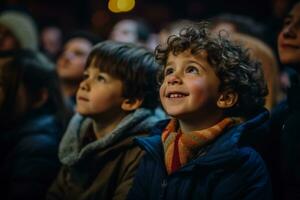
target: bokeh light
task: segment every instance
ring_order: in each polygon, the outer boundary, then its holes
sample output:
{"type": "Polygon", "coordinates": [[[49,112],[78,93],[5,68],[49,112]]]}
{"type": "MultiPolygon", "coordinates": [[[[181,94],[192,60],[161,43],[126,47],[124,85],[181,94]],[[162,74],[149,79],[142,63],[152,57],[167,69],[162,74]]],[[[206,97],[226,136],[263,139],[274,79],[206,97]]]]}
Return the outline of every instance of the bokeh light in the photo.
{"type": "Polygon", "coordinates": [[[124,12],[128,12],[132,10],[134,8],[135,4],[135,0],[109,0],[108,6],[109,10],[115,13],[124,12]]]}

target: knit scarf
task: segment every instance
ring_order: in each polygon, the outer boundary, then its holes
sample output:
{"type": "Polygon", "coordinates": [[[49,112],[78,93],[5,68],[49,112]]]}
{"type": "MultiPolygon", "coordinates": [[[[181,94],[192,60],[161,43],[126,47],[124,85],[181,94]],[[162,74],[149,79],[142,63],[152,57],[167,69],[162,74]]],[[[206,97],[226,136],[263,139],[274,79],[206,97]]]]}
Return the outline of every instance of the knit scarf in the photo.
{"type": "Polygon", "coordinates": [[[182,132],[179,128],[178,121],[175,119],[171,119],[171,120],[163,132],[161,137],[164,149],[165,159],[165,163],[168,174],[172,173],[190,161],[196,155],[200,148],[212,141],[217,137],[224,132],[225,129],[237,123],[238,121],[232,118],[226,118],[221,121],[215,125],[209,128],[198,131],[194,131],[186,133],[182,133],[182,132]]]}

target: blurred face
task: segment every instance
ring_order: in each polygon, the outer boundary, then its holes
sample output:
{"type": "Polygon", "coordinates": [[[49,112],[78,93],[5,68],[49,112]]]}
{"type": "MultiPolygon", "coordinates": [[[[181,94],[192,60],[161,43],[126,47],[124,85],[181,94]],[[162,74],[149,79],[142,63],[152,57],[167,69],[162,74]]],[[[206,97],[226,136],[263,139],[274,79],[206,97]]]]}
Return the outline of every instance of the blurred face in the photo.
{"type": "Polygon", "coordinates": [[[64,80],[71,81],[80,81],[82,78],[85,65],[89,52],[91,51],[92,45],[90,42],[85,39],[81,38],[74,38],[67,42],[65,46],[64,45],[64,50],[62,54],[59,58],[57,62],[57,71],[60,78],[64,80]]]}
{"type": "Polygon", "coordinates": [[[122,96],[122,89],[123,89],[121,80],[114,78],[108,74],[100,71],[97,67],[88,67],[84,73],[84,80],[80,84],[79,90],[77,92],[77,102],[76,109],[81,115],[88,116],[93,118],[102,117],[109,118],[110,116],[113,117],[123,114],[121,107],[122,103],[124,99],[122,96]]]}
{"type": "Polygon", "coordinates": [[[214,113],[218,109],[216,103],[219,96],[218,90],[220,82],[213,69],[207,61],[207,53],[204,51],[195,56],[192,55],[188,50],[176,56],[172,54],[169,55],[166,66],[164,70],[164,79],[160,89],[160,98],[164,108],[169,115],[178,119],[195,119],[195,117],[199,117],[214,113]]]}
{"type": "Polygon", "coordinates": [[[288,15],[284,20],[283,28],[282,29],[278,36],[278,50],[280,59],[283,64],[289,64],[296,65],[300,67],[300,3],[297,3],[293,8],[288,15]]]}
{"type": "Polygon", "coordinates": [[[10,30],[9,30],[4,26],[0,24],[0,51],[4,51],[17,49],[21,46],[20,45],[14,35],[12,34],[10,30]]]}
{"type": "Polygon", "coordinates": [[[123,20],[116,24],[112,31],[110,38],[112,40],[122,42],[127,42],[132,43],[137,42],[138,38],[137,37],[137,25],[134,21],[130,20],[123,20]]]}
{"type": "Polygon", "coordinates": [[[54,27],[47,27],[49,28],[45,28],[41,34],[41,38],[42,44],[45,50],[52,54],[54,54],[58,53],[61,47],[61,41],[62,37],[61,32],[58,28],[54,27]]]}

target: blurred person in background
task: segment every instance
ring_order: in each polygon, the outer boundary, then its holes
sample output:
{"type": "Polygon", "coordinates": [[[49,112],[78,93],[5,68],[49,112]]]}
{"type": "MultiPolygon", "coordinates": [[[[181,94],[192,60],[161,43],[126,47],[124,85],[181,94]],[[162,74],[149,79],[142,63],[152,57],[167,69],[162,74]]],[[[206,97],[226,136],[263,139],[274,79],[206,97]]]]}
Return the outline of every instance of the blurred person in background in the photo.
{"type": "Polygon", "coordinates": [[[0,14],[0,51],[12,50],[19,49],[27,49],[38,50],[38,32],[34,20],[28,15],[19,11],[5,11],[0,14]]]}
{"type": "Polygon", "coordinates": [[[42,200],[50,184],[57,174],[60,166],[58,158],[58,145],[65,128],[67,117],[65,107],[54,66],[40,53],[30,50],[12,51],[0,52],[0,134],[0,181],[2,185],[0,189],[2,199],[23,199],[42,200]]]}
{"type": "Polygon", "coordinates": [[[281,159],[282,173],[282,181],[283,185],[281,189],[283,193],[283,199],[290,199],[288,200],[300,199],[300,136],[299,132],[300,116],[300,41],[300,1],[298,0],[292,7],[287,15],[284,19],[282,28],[278,36],[278,52],[281,63],[285,66],[290,68],[290,85],[287,91],[287,99],[277,106],[273,111],[271,117],[271,131],[278,134],[281,139],[279,146],[281,151],[279,155],[281,159]]]}
{"type": "Polygon", "coordinates": [[[62,31],[58,26],[54,25],[47,25],[43,27],[40,32],[40,48],[43,53],[50,59],[54,62],[56,62],[56,60],[60,52],[62,47],[62,43],[63,35],[62,31]]]}
{"type": "Polygon", "coordinates": [[[143,20],[139,19],[123,19],[116,23],[113,28],[108,39],[121,42],[133,43],[144,46],[145,47],[147,46],[147,42],[151,34],[150,29],[146,23],[143,20]]]}

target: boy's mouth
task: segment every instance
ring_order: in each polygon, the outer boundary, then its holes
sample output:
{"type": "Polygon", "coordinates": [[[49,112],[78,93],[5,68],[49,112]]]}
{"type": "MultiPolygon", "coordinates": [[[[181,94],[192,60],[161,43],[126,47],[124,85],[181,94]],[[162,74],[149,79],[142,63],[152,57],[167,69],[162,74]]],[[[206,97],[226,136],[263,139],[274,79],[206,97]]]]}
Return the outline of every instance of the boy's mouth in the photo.
{"type": "Polygon", "coordinates": [[[167,93],[166,97],[169,98],[182,98],[188,96],[188,94],[180,92],[171,92],[167,93]]]}

